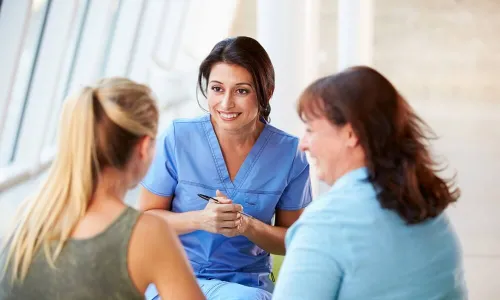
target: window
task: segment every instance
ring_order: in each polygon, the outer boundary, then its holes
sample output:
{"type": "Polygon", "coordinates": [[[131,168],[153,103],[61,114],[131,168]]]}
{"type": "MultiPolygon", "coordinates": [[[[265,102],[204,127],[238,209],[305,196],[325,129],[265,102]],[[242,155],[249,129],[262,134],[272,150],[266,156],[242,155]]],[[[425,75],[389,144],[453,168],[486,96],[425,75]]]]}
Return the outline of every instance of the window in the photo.
{"type": "Polygon", "coordinates": [[[36,60],[39,53],[45,26],[50,8],[51,0],[46,1],[40,0],[38,1],[33,1],[30,12],[27,17],[29,19],[29,23],[26,34],[22,40],[20,57],[15,74],[15,79],[10,99],[7,99],[8,103],[5,121],[1,136],[0,149],[0,167],[6,166],[10,164],[15,160],[17,148],[19,141],[19,136],[24,119],[24,115],[27,103],[27,98],[30,92],[30,86],[32,82],[34,70],[36,67],[36,60]]]}
{"type": "Polygon", "coordinates": [[[64,61],[60,70],[58,84],[56,94],[55,92],[57,105],[52,111],[49,120],[48,132],[44,142],[44,146],[42,151],[50,152],[56,141],[56,134],[58,122],[58,118],[63,100],[67,97],[75,69],[76,59],[79,55],[79,51],[83,33],[86,23],[90,4],[90,0],[81,0],[77,3],[75,16],[70,25],[70,29],[69,38],[64,46],[65,52],[63,56],[64,61]]]}

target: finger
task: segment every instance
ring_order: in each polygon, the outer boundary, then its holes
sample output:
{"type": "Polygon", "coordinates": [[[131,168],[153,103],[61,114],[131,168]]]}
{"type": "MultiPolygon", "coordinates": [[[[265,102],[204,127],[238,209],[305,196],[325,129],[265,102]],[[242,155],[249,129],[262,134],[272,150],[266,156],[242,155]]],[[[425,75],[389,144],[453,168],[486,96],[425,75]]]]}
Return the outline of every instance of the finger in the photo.
{"type": "Polygon", "coordinates": [[[241,220],[239,219],[235,220],[229,221],[224,221],[219,223],[218,226],[221,229],[233,229],[238,228],[241,222],[241,220]]]}
{"type": "Polygon", "coordinates": [[[243,207],[239,204],[228,204],[228,210],[225,211],[228,212],[237,212],[237,213],[242,211],[243,209],[243,207]]]}
{"type": "Polygon", "coordinates": [[[225,212],[218,215],[220,221],[229,221],[236,220],[242,217],[241,216],[239,213],[235,212],[225,212]]]}
{"type": "Polygon", "coordinates": [[[228,198],[222,197],[215,197],[217,198],[214,198],[218,200],[220,204],[231,204],[232,202],[232,200],[228,198]]]}
{"type": "Polygon", "coordinates": [[[243,209],[242,205],[238,204],[234,204],[232,205],[233,207],[233,212],[242,212],[243,210],[243,209]]]}
{"type": "Polygon", "coordinates": [[[218,204],[215,208],[215,210],[222,213],[223,212],[240,212],[242,209],[241,205],[237,204],[218,204]]]}

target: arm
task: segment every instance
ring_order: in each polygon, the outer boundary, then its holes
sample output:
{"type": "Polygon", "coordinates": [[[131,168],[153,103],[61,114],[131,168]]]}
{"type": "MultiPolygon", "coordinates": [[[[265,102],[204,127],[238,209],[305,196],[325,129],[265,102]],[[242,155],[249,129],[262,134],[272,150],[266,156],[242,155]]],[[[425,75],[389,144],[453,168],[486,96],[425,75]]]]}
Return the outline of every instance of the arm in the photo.
{"type": "Polygon", "coordinates": [[[288,247],[286,256],[280,271],[279,278],[273,294],[273,299],[281,300],[282,299],[292,300],[299,299],[337,299],[337,294],[340,287],[343,272],[335,256],[332,241],[338,242],[338,239],[331,237],[338,234],[339,229],[328,225],[306,224],[294,225],[290,230],[287,240],[288,247]]]}
{"type": "Polygon", "coordinates": [[[161,259],[151,261],[150,265],[155,267],[152,273],[152,281],[156,286],[162,299],[205,299],[203,294],[196,281],[183,249],[178,239],[175,235],[174,231],[165,227],[164,232],[157,236],[158,240],[157,245],[154,246],[158,255],[150,256],[152,257],[156,256],[161,259]],[[171,251],[166,251],[168,249],[171,251]]]}
{"type": "Polygon", "coordinates": [[[178,235],[189,233],[193,231],[201,229],[199,218],[199,211],[193,211],[182,213],[175,213],[170,211],[171,209],[172,196],[160,196],[152,193],[143,187],[141,189],[139,204],[139,209],[145,213],[157,216],[167,221],[178,235]]]}
{"type": "Polygon", "coordinates": [[[257,219],[245,217],[243,217],[247,223],[246,229],[243,233],[247,238],[260,247],[270,253],[284,255],[285,253],[285,245],[284,240],[287,229],[299,218],[303,210],[304,209],[290,211],[284,210],[277,210],[276,213],[275,226],[266,224],[257,219]]]}
{"type": "Polygon", "coordinates": [[[149,214],[157,216],[169,222],[174,230],[179,234],[185,234],[200,229],[198,224],[197,211],[182,213],[175,213],[171,212],[171,205],[175,189],[178,183],[177,172],[177,163],[175,157],[175,133],[174,124],[171,124],[168,128],[158,139],[156,148],[157,148],[156,154],[146,175],[143,180],[140,194],[139,205],[140,210],[149,214]]]}
{"type": "Polygon", "coordinates": [[[312,197],[309,176],[309,166],[306,159],[305,154],[299,152],[294,161],[291,171],[291,180],[281,196],[277,206],[276,213],[275,226],[268,225],[256,219],[243,218],[244,229],[243,234],[250,240],[265,250],[271,253],[283,255],[286,253],[284,240],[287,229],[299,218],[303,211],[303,208],[309,204],[312,197]]]}
{"type": "Polygon", "coordinates": [[[157,217],[149,215],[143,215],[139,219],[132,235],[128,257],[129,274],[132,280],[140,290],[144,292],[150,283],[154,283],[162,299],[200,300],[205,298],[193,274],[192,268],[189,264],[185,253],[175,233],[169,225],[157,217]]]}
{"type": "Polygon", "coordinates": [[[146,189],[142,187],[139,205],[141,210],[148,214],[157,216],[168,222],[179,236],[197,230],[202,230],[214,233],[220,233],[228,231],[232,231],[240,226],[241,220],[238,212],[242,211],[241,205],[233,204],[231,200],[227,199],[219,199],[224,203],[218,204],[210,201],[203,210],[185,212],[183,213],[175,213],[170,211],[171,208],[172,196],[161,196],[153,194],[146,189]]]}

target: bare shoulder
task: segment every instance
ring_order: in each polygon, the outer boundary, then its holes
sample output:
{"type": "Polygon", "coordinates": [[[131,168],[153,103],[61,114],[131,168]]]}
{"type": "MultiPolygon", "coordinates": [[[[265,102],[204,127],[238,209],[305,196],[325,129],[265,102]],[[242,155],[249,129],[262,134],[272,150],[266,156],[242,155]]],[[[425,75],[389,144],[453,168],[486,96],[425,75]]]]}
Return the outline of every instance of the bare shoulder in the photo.
{"type": "MultiPolygon", "coordinates": [[[[175,234],[173,230],[165,220],[152,214],[142,213],[135,227],[134,232],[132,236],[133,242],[138,242],[140,246],[143,242],[151,246],[160,246],[171,241],[175,234]]],[[[153,250],[154,247],[148,247],[153,250]]]]}
{"type": "Polygon", "coordinates": [[[129,265],[131,277],[139,289],[144,292],[150,283],[155,284],[162,299],[190,300],[201,299],[205,299],[198,285],[186,255],[176,234],[167,221],[157,216],[145,213],[139,219],[132,237],[129,256],[129,265]]]}
{"type": "Polygon", "coordinates": [[[175,242],[174,232],[170,228],[167,222],[153,215],[142,213],[137,222],[130,240],[128,256],[128,265],[130,277],[140,292],[144,292],[153,279],[155,261],[163,256],[162,250],[174,248],[172,246],[175,242]]]}

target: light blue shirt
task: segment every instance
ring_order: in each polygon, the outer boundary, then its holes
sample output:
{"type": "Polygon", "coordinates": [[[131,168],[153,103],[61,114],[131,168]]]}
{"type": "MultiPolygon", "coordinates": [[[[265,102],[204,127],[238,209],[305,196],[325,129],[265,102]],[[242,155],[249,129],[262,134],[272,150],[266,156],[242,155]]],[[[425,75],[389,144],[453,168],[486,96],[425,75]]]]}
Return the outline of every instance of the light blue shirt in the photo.
{"type": "MultiPolygon", "coordinates": [[[[311,201],[311,189],[309,175],[309,165],[304,154],[298,150],[298,139],[268,124],[264,128],[233,180],[231,180],[215,133],[208,114],[198,118],[176,120],[159,139],[156,156],[149,171],[142,183],[144,187],[154,194],[165,196],[173,196],[172,211],[179,213],[204,209],[208,202],[197,197],[198,193],[215,196],[217,188],[236,203],[241,204],[245,212],[270,225],[276,209],[287,210],[298,210],[307,206],[311,201]]],[[[179,236],[197,277],[203,279],[217,279],[265,289],[270,291],[274,288],[268,278],[271,268],[270,254],[243,236],[228,238],[223,235],[200,231],[179,236]]]]}
{"type": "Polygon", "coordinates": [[[376,196],[374,186],[367,181],[368,174],[366,167],[349,172],[338,180],[329,192],[312,202],[299,219],[287,232],[286,241],[287,252],[272,299],[282,300],[307,299],[321,300],[326,299],[349,300],[371,299],[424,300],[442,300],[467,299],[467,294],[463,274],[461,252],[458,240],[450,223],[444,214],[417,225],[408,225],[393,211],[381,208],[376,196]]]}

